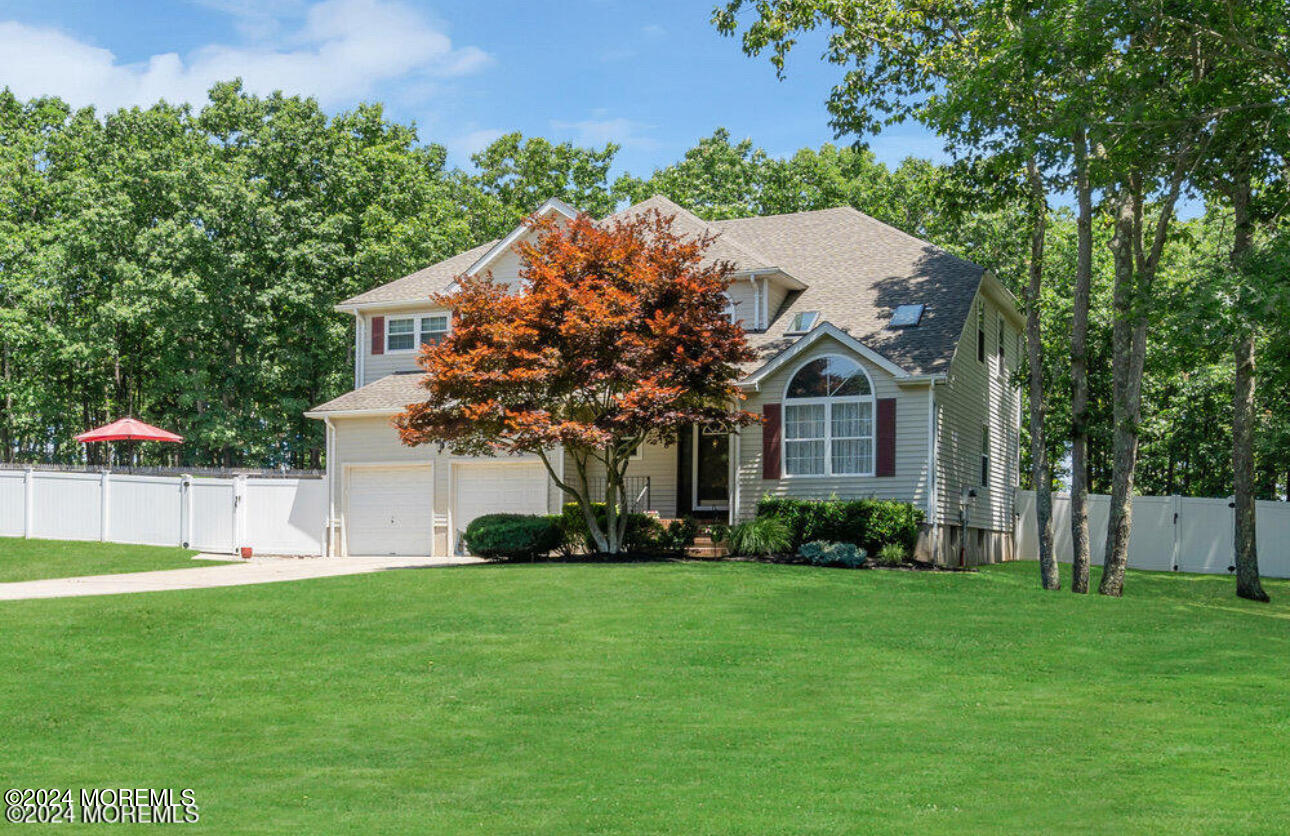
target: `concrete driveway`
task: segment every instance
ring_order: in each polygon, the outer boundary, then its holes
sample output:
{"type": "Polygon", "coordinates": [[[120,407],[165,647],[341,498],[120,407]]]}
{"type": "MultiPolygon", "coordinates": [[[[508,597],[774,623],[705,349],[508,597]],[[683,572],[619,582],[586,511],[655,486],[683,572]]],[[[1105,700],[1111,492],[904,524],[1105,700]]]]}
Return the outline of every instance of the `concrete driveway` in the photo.
{"type": "Polygon", "coordinates": [[[221,559],[220,565],[168,570],[87,576],[0,583],[0,601],[135,593],[260,584],[369,573],[398,569],[430,568],[473,564],[484,561],[471,557],[432,558],[390,557],[306,558],[302,559],[259,557],[248,560],[228,561],[223,556],[199,555],[195,559],[221,559]]]}

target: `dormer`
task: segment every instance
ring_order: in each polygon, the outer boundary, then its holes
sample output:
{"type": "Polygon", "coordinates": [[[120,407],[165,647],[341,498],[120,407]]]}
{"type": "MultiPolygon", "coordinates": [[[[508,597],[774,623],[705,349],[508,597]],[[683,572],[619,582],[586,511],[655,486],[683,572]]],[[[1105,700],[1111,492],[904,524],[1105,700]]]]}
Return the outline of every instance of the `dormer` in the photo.
{"type": "Polygon", "coordinates": [[[805,290],[808,285],[776,268],[738,271],[731,274],[732,281],[726,295],[730,298],[734,319],[743,321],[745,331],[754,332],[765,331],[775,322],[785,300],[791,292],[805,290]]]}

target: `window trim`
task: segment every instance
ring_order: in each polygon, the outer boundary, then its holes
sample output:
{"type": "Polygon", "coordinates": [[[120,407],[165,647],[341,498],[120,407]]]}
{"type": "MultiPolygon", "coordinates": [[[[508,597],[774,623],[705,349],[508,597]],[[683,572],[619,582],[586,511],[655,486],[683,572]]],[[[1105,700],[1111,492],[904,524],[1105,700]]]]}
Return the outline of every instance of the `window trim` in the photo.
{"type": "MultiPolygon", "coordinates": [[[[837,353],[828,353],[810,357],[795,366],[785,382],[781,402],[780,479],[872,478],[876,476],[877,445],[876,410],[877,397],[873,381],[864,363],[858,359],[837,353]],[[836,403],[866,403],[870,406],[869,415],[870,432],[867,438],[870,446],[870,469],[864,472],[852,473],[832,473],[832,426],[832,405],[836,403]],[[806,366],[818,360],[834,358],[854,364],[865,378],[869,391],[867,395],[801,398],[790,397],[788,393],[796,376],[806,366]],[[788,411],[789,406],[805,406],[824,405],[824,434],[822,438],[800,439],[789,439],[787,435],[788,411]],[[790,473],[787,461],[789,443],[795,441],[820,441],[824,443],[824,469],[822,473],[790,473]]],[[[855,440],[849,436],[839,440],[855,440]]],[[[867,436],[858,436],[859,440],[867,436]]]]}
{"type": "Polygon", "coordinates": [[[409,316],[387,317],[384,330],[385,349],[384,353],[389,354],[411,353],[418,349],[418,315],[407,315],[409,316]],[[392,348],[391,341],[394,322],[411,322],[412,328],[410,332],[400,332],[399,336],[411,336],[413,344],[410,348],[392,348]]]}

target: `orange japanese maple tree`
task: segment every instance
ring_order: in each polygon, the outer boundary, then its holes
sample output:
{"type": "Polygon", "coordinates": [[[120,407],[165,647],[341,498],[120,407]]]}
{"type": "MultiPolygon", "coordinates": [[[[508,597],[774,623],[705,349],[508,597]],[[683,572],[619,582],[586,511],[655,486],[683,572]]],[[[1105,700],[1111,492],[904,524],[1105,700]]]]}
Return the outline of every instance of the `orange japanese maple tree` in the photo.
{"type": "Polygon", "coordinates": [[[621,550],[627,523],[624,479],[629,459],[643,443],[674,443],[680,428],[692,424],[728,431],[758,419],[740,408],[739,364],[755,359],[741,328],[726,316],[729,263],[702,263],[711,238],[685,238],[672,232],[671,218],[655,211],[599,223],[585,214],[562,225],[549,218],[525,221],[537,234],[516,246],[523,265],[518,284],[507,286],[487,274],[459,277],[454,290],[435,299],[453,312],[453,327],[442,342],[424,348],[420,357],[426,401],[408,406],[395,422],[405,445],[436,443],[459,455],[536,453],[557,485],[579,506],[597,549],[610,554],[621,550]],[[604,478],[606,513],[602,522],[593,511],[589,483],[604,478]],[[555,467],[561,447],[573,467],[555,467]]]}

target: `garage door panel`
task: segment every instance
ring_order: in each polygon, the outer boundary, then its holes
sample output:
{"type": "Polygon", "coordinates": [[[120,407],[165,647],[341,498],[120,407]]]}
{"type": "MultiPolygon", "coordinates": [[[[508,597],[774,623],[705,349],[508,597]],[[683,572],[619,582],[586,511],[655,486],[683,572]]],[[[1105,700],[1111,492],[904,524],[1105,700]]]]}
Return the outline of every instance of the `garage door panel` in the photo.
{"type": "Polygon", "coordinates": [[[347,550],[350,555],[406,555],[419,556],[432,554],[434,477],[432,465],[411,467],[366,466],[350,468],[348,475],[346,528],[347,550]]]}
{"type": "Polygon", "coordinates": [[[471,521],[479,516],[492,513],[547,514],[547,476],[544,466],[539,462],[525,463],[468,463],[455,465],[455,485],[454,526],[458,541],[471,521]]]}

